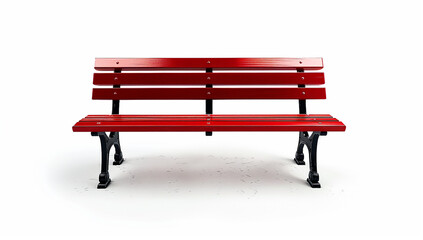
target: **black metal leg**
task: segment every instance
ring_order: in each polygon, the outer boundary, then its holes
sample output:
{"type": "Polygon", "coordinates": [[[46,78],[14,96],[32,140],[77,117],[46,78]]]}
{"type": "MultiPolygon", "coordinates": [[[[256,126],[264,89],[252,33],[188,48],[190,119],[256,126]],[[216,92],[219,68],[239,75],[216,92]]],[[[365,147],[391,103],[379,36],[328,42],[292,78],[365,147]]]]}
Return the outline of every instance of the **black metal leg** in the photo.
{"type": "Polygon", "coordinates": [[[309,136],[307,132],[300,132],[300,137],[295,159],[294,159],[297,164],[301,164],[296,160],[302,160],[303,163],[304,158],[303,149],[304,145],[307,146],[309,154],[309,161],[310,169],[307,181],[313,189],[314,188],[320,188],[321,186],[319,182],[319,175],[317,171],[317,147],[319,136],[326,136],[328,132],[313,132],[309,138],[309,136]]]}
{"type": "Polygon", "coordinates": [[[111,181],[108,170],[109,166],[109,154],[110,146],[108,146],[109,139],[105,133],[98,133],[95,135],[99,136],[101,144],[101,172],[99,176],[99,183],[97,187],[98,188],[107,188],[111,181]]]}
{"type": "Polygon", "coordinates": [[[311,146],[309,148],[309,162],[310,168],[309,175],[307,181],[313,189],[314,188],[320,188],[321,186],[319,182],[319,175],[317,171],[317,146],[319,135],[318,133],[313,133],[310,138],[311,142],[311,146]]]}
{"type": "Polygon", "coordinates": [[[294,160],[295,161],[297,165],[305,165],[304,158],[303,147],[304,149],[304,143],[300,140],[304,137],[308,137],[308,132],[299,132],[299,138],[298,145],[294,160]]]}
{"type": "Polygon", "coordinates": [[[116,151],[115,156],[115,160],[114,165],[119,165],[124,161],[122,152],[120,147],[119,136],[118,132],[111,132],[109,137],[105,132],[92,132],[91,135],[94,136],[99,136],[101,144],[101,172],[99,176],[99,183],[97,188],[107,188],[111,181],[109,174],[109,153],[112,146],[114,146],[116,151]]]}
{"type": "Polygon", "coordinates": [[[121,165],[124,160],[122,151],[121,150],[119,136],[119,132],[111,132],[110,137],[110,138],[114,138],[116,139],[113,144],[115,148],[114,160],[113,165],[121,165]]]}

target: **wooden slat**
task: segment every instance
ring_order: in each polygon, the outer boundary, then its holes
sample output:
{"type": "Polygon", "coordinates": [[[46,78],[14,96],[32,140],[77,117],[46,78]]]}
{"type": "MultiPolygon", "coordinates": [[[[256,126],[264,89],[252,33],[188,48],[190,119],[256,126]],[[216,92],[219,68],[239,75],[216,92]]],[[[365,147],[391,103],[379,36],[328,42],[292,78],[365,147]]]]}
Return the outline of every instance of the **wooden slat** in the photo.
{"type": "Polygon", "coordinates": [[[166,99],[193,100],[216,99],[326,99],[325,88],[122,88],[116,89],[110,88],[106,89],[102,88],[93,88],[93,99],[102,100],[153,100],[166,99]]]}
{"type": "Polygon", "coordinates": [[[221,73],[94,73],[94,79],[93,83],[96,85],[204,85],[208,84],[217,85],[296,85],[300,84],[307,85],[311,85],[324,84],[324,73],[305,73],[301,72],[297,73],[225,73],[219,72],[221,73]]]}
{"type": "Polygon", "coordinates": [[[215,114],[208,115],[205,114],[201,115],[95,115],[97,116],[89,115],[79,121],[86,122],[96,122],[113,121],[120,122],[143,121],[210,121],[276,121],[313,121],[317,122],[322,121],[338,121],[337,119],[330,116],[310,115],[301,115],[297,114],[283,115],[251,115],[253,114],[245,115],[213,115],[215,114]]]}
{"type": "Polygon", "coordinates": [[[247,121],[227,121],[223,122],[215,121],[193,121],[189,122],[183,121],[139,121],[135,122],[79,122],[73,127],[73,131],[78,132],[101,132],[116,131],[120,132],[131,131],[345,131],[345,125],[341,122],[312,122],[302,121],[292,122],[288,121],[284,122],[254,121],[255,122],[247,121]]]}
{"type": "Polygon", "coordinates": [[[226,115],[209,115],[203,114],[201,115],[89,115],[77,123],[73,128],[74,131],[90,132],[109,131],[345,131],[345,125],[341,122],[327,114],[315,114],[311,115],[299,114],[289,114],[279,115],[281,114],[259,115],[244,114],[226,115]]]}
{"type": "Polygon", "coordinates": [[[208,117],[202,118],[156,118],[152,117],[150,118],[85,118],[80,121],[83,122],[94,122],[98,121],[102,122],[109,121],[121,122],[142,121],[202,121],[208,119],[215,121],[247,121],[251,122],[256,121],[262,122],[267,121],[278,121],[276,122],[291,121],[293,122],[298,121],[312,121],[316,122],[323,121],[339,121],[335,118],[326,119],[316,118],[257,118],[253,117],[249,118],[207,118],[208,117]]]}
{"type": "Polygon", "coordinates": [[[111,71],[117,69],[126,71],[135,70],[202,70],[207,68],[211,68],[221,70],[245,70],[249,69],[254,70],[295,70],[299,69],[310,70],[318,70],[323,68],[323,62],[322,58],[96,58],[95,65],[95,70],[106,71],[111,71]]]}
{"type": "Polygon", "coordinates": [[[120,114],[118,115],[88,115],[84,118],[110,117],[113,118],[118,118],[122,117],[127,118],[151,118],[149,117],[158,118],[202,118],[208,117],[219,118],[248,118],[252,117],[263,118],[294,118],[292,117],[299,118],[334,118],[328,114],[193,114],[195,115],[190,114],[170,115],[166,114],[146,115],[130,115],[120,114]]]}

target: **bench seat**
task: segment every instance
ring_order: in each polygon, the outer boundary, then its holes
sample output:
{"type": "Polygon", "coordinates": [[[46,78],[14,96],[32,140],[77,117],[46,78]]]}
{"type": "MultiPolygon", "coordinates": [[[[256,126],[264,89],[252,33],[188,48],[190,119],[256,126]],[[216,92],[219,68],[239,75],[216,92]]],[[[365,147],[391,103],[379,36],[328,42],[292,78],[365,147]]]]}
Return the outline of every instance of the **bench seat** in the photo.
{"type": "Polygon", "coordinates": [[[202,132],[207,131],[300,131],[319,131],[323,132],[332,131],[345,131],[345,125],[335,118],[327,114],[286,114],[282,115],[278,114],[264,115],[233,115],[211,114],[204,114],[200,115],[89,115],[78,122],[72,127],[75,132],[130,132],[135,131],[139,132],[148,131],[198,131],[202,132]]]}

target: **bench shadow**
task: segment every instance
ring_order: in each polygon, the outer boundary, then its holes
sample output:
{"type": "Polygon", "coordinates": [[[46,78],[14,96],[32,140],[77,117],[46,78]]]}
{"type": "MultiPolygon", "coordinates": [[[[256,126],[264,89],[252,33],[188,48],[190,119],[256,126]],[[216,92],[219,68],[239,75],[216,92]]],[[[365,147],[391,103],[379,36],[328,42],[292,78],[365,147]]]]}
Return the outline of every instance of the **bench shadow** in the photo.
{"type": "Polygon", "coordinates": [[[64,191],[73,190],[80,193],[98,191],[150,194],[159,196],[159,195],[172,193],[179,194],[188,193],[209,194],[241,193],[250,196],[256,195],[260,191],[291,190],[309,187],[305,180],[308,166],[297,166],[291,158],[272,155],[265,153],[258,158],[252,157],[244,157],[204,155],[188,153],[180,153],[176,156],[170,155],[154,155],[139,157],[126,157],[122,165],[115,166],[110,163],[109,170],[112,182],[106,190],[97,190],[98,176],[100,168],[99,162],[92,159],[79,159],[78,163],[67,164],[67,166],[60,165],[52,169],[55,184],[64,191]]]}
{"type": "MultiPolygon", "coordinates": [[[[291,159],[278,156],[268,156],[258,159],[252,157],[248,158],[242,157],[230,157],[191,155],[186,155],[180,158],[169,156],[157,155],[159,156],[147,156],[139,158],[127,158],[125,162],[119,166],[111,166],[111,170],[112,184],[121,188],[140,189],[147,191],[162,191],[180,193],[184,192],[225,191],[238,191],[245,192],[249,191],[256,192],[260,189],[269,188],[280,188],[291,187],[296,184],[298,188],[306,184],[304,176],[291,173],[298,167],[291,159]]],[[[303,168],[306,166],[298,166],[303,168]]]]}

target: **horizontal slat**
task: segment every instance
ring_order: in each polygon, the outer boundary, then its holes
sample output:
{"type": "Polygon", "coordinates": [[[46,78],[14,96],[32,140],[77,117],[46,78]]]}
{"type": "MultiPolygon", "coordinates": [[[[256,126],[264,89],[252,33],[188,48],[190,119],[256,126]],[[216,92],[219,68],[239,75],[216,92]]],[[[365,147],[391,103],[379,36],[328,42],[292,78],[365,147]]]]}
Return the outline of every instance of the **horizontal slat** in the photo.
{"type": "Polygon", "coordinates": [[[127,115],[122,114],[118,115],[89,115],[85,118],[96,118],[100,117],[107,118],[105,117],[116,118],[122,117],[125,118],[151,118],[149,117],[158,118],[203,118],[207,117],[220,118],[248,118],[252,117],[259,118],[312,118],[332,118],[332,116],[328,114],[200,114],[190,115],[186,114],[176,115],[164,115],[160,114],[154,115],[127,115]]]}
{"type": "Polygon", "coordinates": [[[151,100],[168,99],[191,100],[214,99],[325,99],[326,97],[324,88],[117,88],[110,88],[106,89],[102,88],[93,88],[93,99],[102,100],[151,100]]]}
{"type": "Polygon", "coordinates": [[[145,121],[202,121],[206,120],[215,121],[313,121],[317,122],[322,121],[338,121],[337,119],[329,116],[323,116],[295,115],[296,114],[288,115],[281,115],[283,116],[275,115],[262,116],[258,115],[204,115],[191,115],[177,116],[168,115],[170,116],[156,115],[102,115],[94,116],[90,115],[82,119],[81,122],[96,122],[109,121],[122,122],[145,121]]]}
{"type": "Polygon", "coordinates": [[[213,115],[203,115],[89,115],[77,123],[72,130],[79,132],[122,131],[345,131],[345,125],[329,115],[325,114],[321,114],[307,115],[303,114],[277,115],[213,115]]]}
{"type": "Polygon", "coordinates": [[[244,69],[261,70],[294,70],[298,69],[311,70],[318,70],[323,68],[323,62],[322,58],[96,58],[95,65],[95,70],[105,71],[109,71],[117,69],[124,70],[195,70],[209,68],[224,70],[240,70],[244,69]]]}
{"type": "Polygon", "coordinates": [[[204,119],[196,118],[156,118],[152,117],[150,118],[85,118],[80,121],[83,122],[94,122],[98,121],[103,122],[111,121],[118,122],[144,121],[146,122],[151,121],[201,121],[209,119],[213,121],[261,121],[259,122],[268,121],[276,121],[280,122],[287,121],[312,121],[316,122],[323,121],[339,121],[334,118],[330,119],[312,118],[252,118],[241,118],[243,119],[235,118],[202,118],[204,119]]]}
{"type": "Polygon", "coordinates": [[[215,121],[197,121],[193,122],[177,121],[170,121],[166,122],[162,121],[140,121],[136,122],[79,122],[72,128],[76,132],[100,132],[117,131],[121,132],[130,131],[345,131],[345,126],[340,122],[314,122],[300,121],[296,122],[256,121],[227,121],[223,122],[215,121]]]}
{"type": "Polygon", "coordinates": [[[324,73],[303,73],[298,73],[94,73],[94,84],[97,85],[204,85],[208,84],[219,85],[293,85],[301,84],[306,85],[315,84],[324,84],[324,73]]]}

